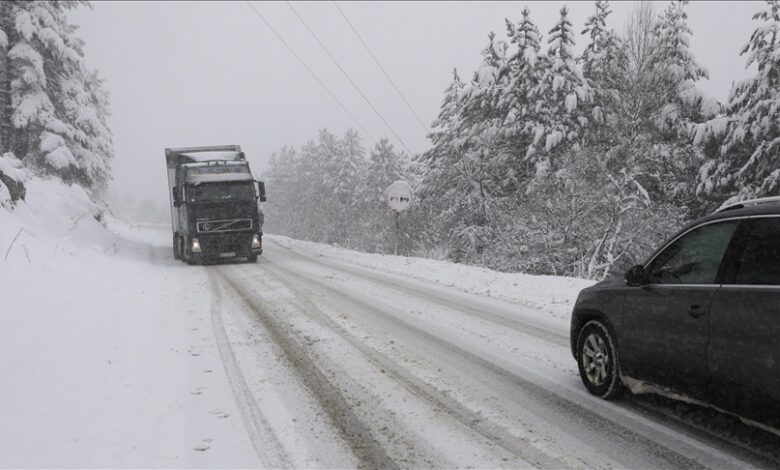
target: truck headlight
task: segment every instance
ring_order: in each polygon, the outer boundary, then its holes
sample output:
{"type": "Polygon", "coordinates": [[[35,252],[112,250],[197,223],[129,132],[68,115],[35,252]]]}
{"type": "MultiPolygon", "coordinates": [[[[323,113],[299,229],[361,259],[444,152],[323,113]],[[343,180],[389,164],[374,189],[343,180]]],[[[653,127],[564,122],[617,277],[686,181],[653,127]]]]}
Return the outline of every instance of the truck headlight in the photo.
{"type": "Polygon", "coordinates": [[[251,244],[251,248],[261,248],[261,242],[258,234],[254,234],[252,240],[251,244]]]}
{"type": "Polygon", "coordinates": [[[198,239],[194,238],[192,240],[192,246],[191,251],[194,253],[199,253],[201,252],[201,248],[198,239]]]}

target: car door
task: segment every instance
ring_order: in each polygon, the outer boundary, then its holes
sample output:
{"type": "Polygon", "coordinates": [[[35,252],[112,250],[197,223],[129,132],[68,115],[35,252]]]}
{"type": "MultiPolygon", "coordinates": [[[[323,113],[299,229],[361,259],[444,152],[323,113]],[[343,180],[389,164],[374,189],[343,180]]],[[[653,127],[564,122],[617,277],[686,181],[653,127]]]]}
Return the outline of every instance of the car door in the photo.
{"type": "Polygon", "coordinates": [[[625,374],[687,391],[694,395],[705,395],[709,374],[707,359],[708,329],[708,315],[711,302],[720,285],[719,274],[721,261],[738,225],[738,221],[717,221],[703,224],[684,233],[661,250],[646,266],[647,282],[640,286],[627,288],[623,319],[621,350],[621,363],[625,374]]]}
{"type": "Polygon", "coordinates": [[[747,405],[763,403],[768,399],[780,402],[780,217],[762,217],[747,220],[744,241],[730,258],[723,285],[716,295],[711,308],[710,321],[710,340],[707,355],[713,379],[712,391],[715,398],[728,399],[727,393],[747,405]]]}

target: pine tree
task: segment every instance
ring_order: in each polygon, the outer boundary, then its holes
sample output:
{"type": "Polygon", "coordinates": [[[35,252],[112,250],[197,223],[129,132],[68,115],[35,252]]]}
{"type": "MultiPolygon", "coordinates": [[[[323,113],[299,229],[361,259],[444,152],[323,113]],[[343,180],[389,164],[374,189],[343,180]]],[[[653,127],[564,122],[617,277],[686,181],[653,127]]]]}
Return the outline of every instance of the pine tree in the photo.
{"type": "Polygon", "coordinates": [[[597,0],[595,4],[596,8],[596,13],[588,18],[586,25],[581,34],[589,36],[590,40],[583,53],[581,59],[583,74],[593,90],[593,105],[591,113],[592,122],[591,139],[598,142],[609,141],[611,134],[604,125],[609,118],[603,114],[609,112],[618,104],[616,90],[625,70],[627,58],[622,42],[612,29],[607,29],[606,19],[611,13],[608,2],[604,0],[597,0]]]}
{"type": "Polygon", "coordinates": [[[668,6],[655,29],[656,45],[653,51],[653,62],[666,82],[659,90],[667,93],[666,104],[659,118],[663,126],[685,135],[690,134],[692,121],[701,120],[701,110],[704,98],[696,89],[695,82],[702,78],[709,78],[708,70],[698,64],[690,49],[690,37],[693,33],[687,24],[687,14],[684,8],[688,4],[688,0],[678,0],[668,6]]]}
{"type": "Polygon", "coordinates": [[[13,12],[14,5],[9,1],[0,2],[0,155],[4,154],[12,149],[12,133],[11,116],[13,112],[11,83],[12,77],[10,71],[10,59],[8,53],[13,31],[13,20],[15,16],[13,12]]]}
{"type": "Polygon", "coordinates": [[[526,7],[522,10],[523,19],[515,26],[510,20],[506,20],[508,40],[517,48],[515,53],[508,58],[509,76],[499,104],[500,108],[506,111],[503,125],[505,134],[511,141],[510,145],[518,156],[517,160],[522,161],[534,153],[534,146],[538,143],[535,138],[536,131],[539,126],[538,113],[538,87],[542,80],[545,58],[541,51],[541,34],[531,19],[531,11],[526,7]]]}
{"type": "Polygon", "coordinates": [[[360,229],[361,225],[360,203],[362,199],[359,192],[365,177],[366,162],[364,152],[359,135],[355,130],[349,129],[339,143],[339,152],[333,172],[333,189],[339,208],[335,221],[337,225],[336,229],[339,242],[351,248],[361,248],[361,242],[362,234],[360,229]]]}
{"type": "Polygon", "coordinates": [[[780,2],[776,0],[767,0],[767,8],[755,14],[752,18],[759,23],[741,53],[747,57],[747,67],[757,65],[757,75],[736,84],[731,91],[728,107],[729,121],[718,120],[709,128],[716,136],[721,130],[725,132],[719,154],[703,166],[701,171],[702,181],[699,187],[699,193],[722,198],[731,194],[735,200],[779,194],[778,184],[780,177],[780,120],[780,2]]]}
{"type": "Polygon", "coordinates": [[[109,164],[113,154],[113,146],[106,120],[108,113],[108,96],[96,71],[89,69],[84,60],[83,41],[76,36],[76,28],[67,21],[67,11],[87,2],[25,2],[7,1],[0,6],[0,73],[0,145],[3,150],[10,150],[29,165],[37,166],[45,171],[93,189],[102,189],[107,181],[109,164]]]}
{"type": "Polygon", "coordinates": [[[405,159],[403,155],[396,152],[393,146],[388,139],[382,138],[374,147],[370,155],[366,176],[366,180],[371,187],[375,188],[375,195],[381,195],[385,188],[395,181],[407,179],[408,173],[405,167],[405,159]]]}
{"type": "MultiPolygon", "coordinates": [[[[537,183],[555,169],[551,158],[555,153],[557,147],[563,143],[578,144],[589,122],[586,106],[592,101],[592,91],[577,62],[573,51],[574,43],[574,34],[572,26],[568,19],[568,10],[565,6],[561,9],[559,22],[549,31],[547,59],[545,74],[539,86],[537,96],[541,97],[537,104],[541,127],[537,134],[543,134],[544,153],[537,158],[535,179],[537,183]]],[[[542,144],[540,135],[536,142],[542,144]]]]}
{"type": "Polygon", "coordinates": [[[432,143],[431,148],[418,157],[418,161],[424,168],[424,180],[421,197],[437,201],[446,189],[441,183],[448,178],[446,176],[451,169],[453,163],[459,159],[459,154],[456,146],[457,130],[460,126],[463,112],[461,102],[461,96],[465,87],[456,69],[452,71],[452,81],[446,89],[437,119],[432,123],[431,132],[428,136],[432,143]]]}
{"type": "Polygon", "coordinates": [[[397,153],[388,139],[383,138],[376,144],[371,153],[365,174],[364,183],[360,192],[363,199],[359,210],[363,223],[364,237],[365,243],[364,248],[373,252],[391,252],[393,248],[394,235],[394,219],[393,215],[386,205],[383,196],[385,189],[394,182],[400,180],[412,183],[409,172],[407,168],[405,155],[397,153]]]}
{"type": "Polygon", "coordinates": [[[305,195],[298,181],[302,172],[298,160],[298,155],[293,148],[285,146],[277,152],[273,153],[269,161],[268,169],[262,176],[268,190],[273,192],[275,202],[267,206],[264,211],[267,222],[263,228],[271,233],[285,235],[297,238],[305,238],[305,233],[299,230],[303,207],[299,205],[305,195]]]}

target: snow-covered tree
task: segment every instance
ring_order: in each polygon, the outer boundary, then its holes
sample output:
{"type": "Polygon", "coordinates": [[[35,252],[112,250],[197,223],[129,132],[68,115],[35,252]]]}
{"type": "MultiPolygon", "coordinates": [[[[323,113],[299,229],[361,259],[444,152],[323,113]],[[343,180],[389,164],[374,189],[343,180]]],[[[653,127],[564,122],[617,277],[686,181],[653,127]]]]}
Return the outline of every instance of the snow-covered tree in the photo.
{"type": "Polygon", "coordinates": [[[539,142],[543,147],[542,155],[537,160],[535,179],[539,180],[545,177],[552,168],[553,163],[550,158],[558,146],[564,143],[577,144],[589,122],[587,109],[592,99],[592,90],[584,76],[574,54],[574,30],[568,18],[568,10],[565,6],[561,9],[559,21],[549,32],[546,71],[539,88],[537,107],[540,117],[539,142]]]}
{"type": "Polygon", "coordinates": [[[604,112],[609,112],[617,106],[617,95],[615,91],[626,67],[626,57],[624,45],[621,40],[612,29],[608,29],[606,22],[611,12],[607,0],[599,0],[595,3],[596,13],[588,18],[582,33],[591,38],[581,57],[583,74],[593,90],[593,104],[591,114],[592,132],[591,141],[606,142],[611,140],[611,133],[605,125],[611,116],[605,116],[604,112]]]}
{"type": "Polygon", "coordinates": [[[508,39],[515,48],[508,60],[509,75],[499,103],[504,116],[501,134],[506,141],[507,151],[513,158],[507,166],[508,172],[502,184],[505,188],[511,187],[511,179],[516,179],[515,185],[519,187],[534,170],[534,158],[539,141],[543,135],[539,112],[539,87],[544,75],[546,57],[541,51],[541,34],[531,19],[529,9],[526,5],[522,11],[522,17],[519,23],[515,24],[506,19],[508,39]]]}
{"type": "Polygon", "coordinates": [[[460,154],[456,146],[456,140],[463,113],[461,101],[461,96],[465,85],[461,80],[457,70],[453,70],[451,83],[446,88],[438,116],[432,124],[429,138],[432,143],[431,148],[418,157],[418,162],[424,169],[424,180],[421,197],[428,198],[435,203],[441,200],[441,196],[448,191],[447,182],[453,163],[459,159],[460,154]]]}
{"type": "Polygon", "coordinates": [[[87,2],[9,2],[0,3],[0,105],[0,150],[13,152],[27,164],[93,189],[103,188],[108,178],[109,163],[113,155],[113,146],[106,120],[108,113],[108,97],[96,72],[88,67],[84,59],[83,41],[76,36],[76,28],[67,21],[67,11],[87,2]]]}
{"type": "Polygon", "coordinates": [[[366,180],[367,184],[373,193],[370,197],[372,199],[380,198],[385,188],[395,181],[400,180],[404,180],[408,178],[408,172],[406,167],[405,156],[396,152],[393,146],[388,139],[384,138],[379,140],[371,152],[366,173],[366,180]]]}
{"type": "Polygon", "coordinates": [[[394,216],[386,205],[383,197],[385,189],[394,182],[400,180],[415,184],[408,168],[407,158],[405,154],[397,152],[388,139],[384,138],[378,141],[371,152],[363,183],[360,189],[360,194],[363,199],[359,207],[360,217],[364,234],[364,249],[373,252],[392,252],[395,234],[395,223],[394,216]]]}
{"type": "Polygon", "coordinates": [[[688,4],[688,0],[677,0],[668,6],[655,28],[655,38],[656,44],[653,50],[653,63],[657,68],[662,80],[667,82],[657,91],[668,94],[665,98],[666,102],[658,118],[660,125],[672,131],[686,135],[690,135],[692,121],[702,121],[701,114],[707,114],[711,116],[719,110],[716,104],[704,96],[697,90],[695,82],[703,78],[710,78],[707,70],[698,63],[690,50],[690,39],[692,32],[687,23],[687,14],[684,8],[688,4]]]}
{"type": "Polygon", "coordinates": [[[728,117],[714,120],[699,128],[697,137],[702,141],[707,141],[707,133],[710,137],[724,135],[718,154],[701,168],[700,193],[723,199],[731,195],[734,200],[780,194],[780,105],[780,2],[776,0],[767,0],[765,9],[755,14],[752,18],[759,23],[741,53],[747,57],[747,67],[754,65],[758,68],[755,76],[735,84],[731,92],[728,107],[728,117]]]}

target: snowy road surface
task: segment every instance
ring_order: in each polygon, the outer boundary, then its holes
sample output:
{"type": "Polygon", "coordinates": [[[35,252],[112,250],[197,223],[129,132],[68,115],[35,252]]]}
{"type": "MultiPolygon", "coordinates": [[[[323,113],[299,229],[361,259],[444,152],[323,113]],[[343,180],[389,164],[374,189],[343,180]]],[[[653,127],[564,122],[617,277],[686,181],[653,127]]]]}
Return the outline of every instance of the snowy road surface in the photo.
{"type": "MultiPolygon", "coordinates": [[[[266,251],[257,263],[190,267],[172,260],[165,228],[124,231],[114,243],[116,255],[95,256],[76,279],[69,279],[67,261],[47,269],[65,285],[59,298],[17,294],[28,314],[5,319],[0,367],[7,384],[0,392],[7,418],[0,422],[0,466],[116,466],[446,468],[765,468],[779,465],[777,437],[714,413],[657,400],[629,397],[609,403],[589,396],[580,382],[569,350],[567,312],[581,281],[560,280],[526,287],[522,277],[506,277],[518,287],[485,291],[478,278],[491,279],[488,271],[437,262],[362,254],[276,237],[266,237],[266,251]],[[79,301],[92,306],[76,316],[79,301]]],[[[0,274],[2,285],[23,290],[24,279],[0,274]]]]}

